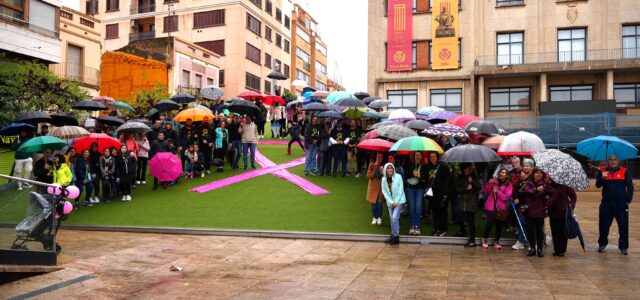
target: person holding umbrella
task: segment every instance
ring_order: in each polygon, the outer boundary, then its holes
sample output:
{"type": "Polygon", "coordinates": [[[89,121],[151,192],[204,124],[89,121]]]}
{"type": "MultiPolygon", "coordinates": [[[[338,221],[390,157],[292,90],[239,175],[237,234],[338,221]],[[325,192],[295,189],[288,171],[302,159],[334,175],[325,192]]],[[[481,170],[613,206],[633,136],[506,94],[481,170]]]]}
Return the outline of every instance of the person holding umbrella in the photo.
{"type": "Polygon", "coordinates": [[[384,175],[381,181],[381,189],[387,205],[391,222],[391,234],[389,238],[385,240],[385,243],[389,243],[391,245],[399,244],[400,215],[402,210],[402,207],[406,201],[404,190],[403,179],[401,175],[395,172],[395,167],[391,162],[384,165],[384,175]]]}
{"type": "MultiPolygon", "coordinates": [[[[173,148],[169,142],[165,140],[165,135],[163,131],[159,131],[157,135],[157,138],[151,145],[150,157],[153,158],[154,155],[158,153],[167,152],[171,152],[172,148],[173,148]]],[[[158,185],[158,178],[154,176],[153,190],[157,189],[158,185]]],[[[162,182],[162,186],[165,190],[167,186],[167,182],[162,182]]]]}
{"type": "Polygon", "coordinates": [[[549,197],[547,204],[554,249],[553,256],[564,256],[567,248],[568,239],[564,232],[567,213],[567,207],[569,204],[573,210],[575,207],[577,198],[575,190],[565,185],[558,183],[551,179],[548,184],[549,188],[549,197]]]}
{"type": "Polygon", "coordinates": [[[216,133],[208,117],[204,117],[197,134],[199,147],[203,155],[203,164],[204,168],[203,175],[205,171],[207,174],[211,174],[211,162],[213,153],[215,138],[216,133]]]}
{"type": "Polygon", "coordinates": [[[532,178],[527,182],[526,186],[522,192],[524,205],[520,208],[525,212],[527,228],[527,235],[530,240],[530,250],[527,256],[534,256],[543,257],[544,237],[544,220],[547,216],[547,197],[549,196],[549,192],[548,184],[543,171],[535,167],[532,171],[532,178]]]}
{"type": "Polygon", "coordinates": [[[450,171],[446,163],[439,161],[440,158],[438,152],[429,152],[427,167],[427,191],[425,194],[428,202],[428,206],[430,205],[433,216],[433,236],[446,236],[448,224],[447,221],[447,202],[449,182],[450,175],[450,171]]]}
{"type": "MultiPolygon", "coordinates": [[[[525,237],[525,219],[520,209],[522,204],[522,198],[521,193],[524,189],[526,185],[528,175],[523,170],[521,166],[520,158],[516,156],[511,158],[512,169],[510,172],[510,176],[512,180],[513,190],[511,203],[510,204],[515,211],[514,214],[515,221],[519,227],[518,231],[517,242],[512,247],[513,250],[523,250],[528,243],[525,237]]],[[[529,169],[531,168],[529,164],[529,169]]]]}
{"type": "MultiPolygon", "coordinates": [[[[36,182],[37,181],[45,183],[53,183],[53,163],[51,157],[53,151],[50,149],[44,149],[42,158],[35,162],[33,170],[34,172],[36,182]]],[[[46,193],[46,187],[38,186],[38,193],[46,193]]]]}
{"type": "Polygon", "coordinates": [[[504,225],[509,213],[508,206],[508,201],[512,198],[513,188],[509,174],[509,171],[505,169],[501,169],[498,173],[498,177],[489,179],[482,191],[487,195],[485,204],[486,218],[487,222],[485,226],[482,244],[483,248],[487,249],[489,246],[487,240],[494,223],[496,227],[495,234],[496,234],[494,246],[497,249],[501,249],[500,239],[504,225]]]}
{"type": "Polygon", "coordinates": [[[255,164],[255,156],[256,148],[258,141],[258,133],[256,124],[253,121],[251,117],[247,115],[239,129],[239,133],[241,134],[241,138],[243,146],[243,154],[244,170],[247,170],[248,166],[248,154],[250,151],[251,157],[251,165],[252,169],[256,169],[255,164]]]}
{"type": "Polygon", "coordinates": [[[146,184],[146,171],[149,158],[150,144],[145,134],[140,134],[136,140],[138,145],[137,156],[137,164],[136,171],[137,169],[136,180],[136,185],[142,184],[146,184]]]}
{"type": "Polygon", "coordinates": [[[472,163],[462,163],[460,166],[461,172],[453,179],[454,183],[454,187],[458,195],[457,204],[458,211],[460,212],[461,216],[458,220],[460,230],[456,236],[462,237],[467,235],[467,231],[465,229],[465,222],[469,229],[469,237],[465,247],[476,247],[475,239],[476,233],[475,217],[478,207],[479,197],[479,193],[482,187],[480,183],[478,175],[472,163]]]}
{"type": "Polygon", "coordinates": [[[610,155],[607,159],[607,167],[599,170],[597,175],[596,184],[596,188],[602,188],[602,197],[599,214],[599,227],[598,252],[604,252],[608,243],[609,230],[615,218],[619,229],[619,238],[618,247],[622,255],[627,255],[629,243],[628,238],[628,228],[629,206],[633,198],[634,186],[630,172],[625,168],[619,165],[620,161],[616,155],[610,155]]]}

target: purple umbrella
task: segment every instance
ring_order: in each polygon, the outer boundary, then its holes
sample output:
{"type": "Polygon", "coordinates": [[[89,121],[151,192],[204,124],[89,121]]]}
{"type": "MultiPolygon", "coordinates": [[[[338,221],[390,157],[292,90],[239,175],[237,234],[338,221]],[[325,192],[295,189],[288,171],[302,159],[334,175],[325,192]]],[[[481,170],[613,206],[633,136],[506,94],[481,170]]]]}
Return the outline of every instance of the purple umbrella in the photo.
{"type": "Polygon", "coordinates": [[[443,123],[450,119],[459,116],[456,113],[448,111],[441,111],[443,112],[439,112],[429,115],[428,120],[432,123],[436,123],[440,122],[443,123]]]}

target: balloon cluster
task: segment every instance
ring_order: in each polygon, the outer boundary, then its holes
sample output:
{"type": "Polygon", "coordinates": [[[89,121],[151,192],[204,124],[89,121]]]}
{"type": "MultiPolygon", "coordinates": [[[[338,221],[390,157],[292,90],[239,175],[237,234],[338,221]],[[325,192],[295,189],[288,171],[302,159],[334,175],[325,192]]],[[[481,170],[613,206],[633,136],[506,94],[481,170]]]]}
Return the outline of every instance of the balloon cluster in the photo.
{"type": "MultiPolygon", "coordinates": [[[[59,186],[51,186],[47,188],[47,193],[54,195],[60,195],[64,192],[65,196],[70,199],[74,199],[78,197],[80,193],[78,187],[74,186],[70,186],[63,188],[59,186]]],[[[61,202],[62,208],[62,214],[66,215],[70,214],[73,210],[73,204],[68,201],[61,202]]],[[[59,212],[56,212],[56,219],[60,218],[59,212]]]]}

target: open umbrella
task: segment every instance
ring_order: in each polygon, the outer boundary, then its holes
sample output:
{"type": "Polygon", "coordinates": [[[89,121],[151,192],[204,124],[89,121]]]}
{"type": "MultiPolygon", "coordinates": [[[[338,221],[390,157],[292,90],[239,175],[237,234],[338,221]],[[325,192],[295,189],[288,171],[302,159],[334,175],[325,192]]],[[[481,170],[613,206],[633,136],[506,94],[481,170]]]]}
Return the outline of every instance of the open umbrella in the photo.
{"type": "Polygon", "coordinates": [[[364,115],[367,111],[365,108],[361,107],[352,107],[342,112],[345,117],[351,119],[359,119],[364,117],[364,115]]]}
{"type": "Polygon", "coordinates": [[[309,86],[307,85],[309,84],[305,81],[300,79],[297,79],[293,81],[291,85],[295,87],[299,87],[301,88],[309,86]]]}
{"type": "Polygon", "coordinates": [[[416,119],[414,113],[407,109],[396,109],[392,111],[391,112],[388,118],[389,121],[407,121],[414,120],[416,119]]]}
{"type": "Polygon", "coordinates": [[[557,183],[565,185],[577,191],[585,189],[590,185],[586,174],[581,164],[569,155],[558,150],[553,149],[532,153],[537,167],[545,172],[557,183]]]}
{"type": "Polygon", "coordinates": [[[391,140],[397,141],[402,139],[406,137],[417,136],[417,133],[413,130],[402,125],[398,124],[393,124],[381,127],[376,130],[377,134],[381,137],[391,140]]]}
{"type": "Polygon", "coordinates": [[[375,130],[381,128],[385,126],[392,125],[397,125],[400,123],[396,121],[382,121],[384,122],[379,122],[372,125],[366,130],[375,130]]]}
{"type": "Polygon", "coordinates": [[[179,93],[174,95],[168,100],[171,100],[177,103],[182,104],[186,104],[195,101],[195,97],[189,94],[183,93],[179,93]]]}
{"type": "Polygon", "coordinates": [[[325,100],[328,102],[333,104],[334,103],[341,99],[355,97],[351,93],[343,91],[336,91],[330,93],[325,100]]]}
{"type": "Polygon", "coordinates": [[[281,97],[273,95],[269,95],[264,97],[263,103],[266,105],[272,106],[273,104],[278,103],[281,105],[284,105],[286,101],[281,97]]]}
{"type": "Polygon", "coordinates": [[[96,120],[100,122],[101,124],[111,126],[118,126],[123,124],[126,122],[122,119],[114,116],[101,116],[103,117],[98,117],[96,120]]]}
{"type": "Polygon", "coordinates": [[[61,126],[63,127],[58,127],[54,128],[50,131],[49,135],[52,136],[62,139],[74,139],[89,135],[91,133],[84,128],[77,126],[61,126]]]}
{"type": "Polygon", "coordinates": [[[443,111],[439,112],[433,113],[428,116],[428,121],[432,123],[432,124],[441,123],[447,122],[450,119],[459,116],[456,113],[448,111],[443,111]]]}
{"type": "Polygon", "coordinates": [[[100,102],[92,100],[84,100],[82,101],[77,102],[71,107],[74,109],[78,110],[91,111],[108,110],[108,107],[104,104],[100,102]]]}
{"type": "Polygon", "coordinates": [[[370,96],[367,92],[357,92],[355,93],[354,94],[354,95],[357,99],[362,100],[370,96]]]}
{"type": "Polygon", "coordinates": [[[299,105],[297,104],[301,104],[305,101],[303,100],[295,100],[293,101],[292,101],[286,104],[286,105],[288,108],[292,106],[299,105]]]}
{"type": "Polygon", "coordinates": [[[107,103],[108,106],[121,110],[130,111],[130,112],[134,112],[136,111],[135,108],[127,103],[119,101],[115,101],[107,103]]]}
{"type": "Polygon", "coordinates": [[[152,108],[144,115],[150,118],[155,115],[161,112],[158,109],[152,108]]]}
{"type": "Polygon", "coordinates": [[[194,108],[203,109],[208,111],[212,113],[213,115],[213,111],[209,108],[203,105],[197,104],[193,105],[192,108],[194,108]]]}
{"type": "Polygon", "coordinates": [[[311,94],[311,98],[322,99],[326,99],[330,93],[331,92],[323,91],[316,91],[311,94]]]}
{"type": "Polygon", "coordinates": [[[213,85],[209,85],[204,87],[200,90],[200,93],[204,98],[212,100],[216,100],[221,98],[224,94],[224,91],[217,86],[213,85]]]}
{"type": "Polygon", "coordinates": [[[287,75],[284,74],[277,71],[273,71],[267,75],[267,79],[268,78],[276,80],[284,80],[288,79],[287,75]]]}
{"type": "Polygon", "coordinates": [[[414,130],[422,131],[432,126],[432,124],[426,121],[422,120],[412,120],[404,123],[404,125],[414,130]]]}
{"type": "Polygon", "coordinates": [[[487,139],[482,142],[482,145],[486,146],[492,149],[497,150],[500,146],[500,145],[503,141],[505,136],[501,135],[496,135],[498,136],[494,136],[487,139]]]}
{"type": "Polygon", "coordinates": [[[112,102],[116,101],[111,97],[107,96],[97,96],[99,97],[94,97],[93,100],[101,103],[107,105],[111,102],[112,102]]]}
{"type": "Polygon", "coordinates": [[[459,116],[452,118],[447,121],[447,123],[458,126],[458,127],[465,128],[466,125],[473,121],[480,120],[483,118],[471,115],[459,115],[459,116]]]}
{"type": "Polygon", "coordinates": [[[392,102],[392,101],[381,99],[377,99],[368,104],[369,107],[375,109],[381,109],[381,108],[389,106],[392,102]]]}
{"type": "Polygon", "coordinates": [[[464,129],[454,125],[446,123],[439,123],[441,124],[436,124],[422,132],[431,135],[442,135],[450,137],[466,137],[468,136],[464,129]]]}
{"type": "Polygon", "coordinates": [[[502,143],[498,149],[498,155],[502,156],[509,155],[530,155],[536,152],[546,150],[543,141],[536,135],[528,132],[522,131],[518,131],[520,132],[513,133],[505,137],[502,143]]]}
{"type": "Polygon", "coordinates": [[[394,143],[386,140],[374,138],[370,139],[367,139],[359,141],[361,142],[357,145],[357,148],[366,150],[382,152],[387,152],[392,146],[393,148],[394,143]]]}
{"type": "Polygon", "coordinates": [[[153,125],[153,124],[150,120],[140,119],[133,119],[129,120],[125,123],[137,122],[142,123],[148,126],[148,127],[152,127],[153,125]]]}
{"type": "Polygon", "coordinates": [[[150,159],[149,164],[150,174],[158,179],[158,181],[164,182],[176,180],[182,173],[182,161],[177,156],[172,153],[168,152],[161,152],[156,154],[150,159]]]}
{"type": "Polygon", "coordinates": [[[360,141],[364,141],[364,140],[377,138],[379,137],[378,133],[374,130],[372,131],[370,131],[363,135],[360,139],[360,141]]]}
{"type": "Polygon", "coordinates": [[[151,128],[145,124],[140,122],[128,122],[118,127],[116,131],[119,135],[121,131],[122,132],[143,133],[145,133],[151,131],[151,128]]]}
{"type": "Polygon", "coordinates": [[[41,136],[39,137],[35,137],[28,140],[20,146],[17,150],[19,152],[30,153],[43,152],[45,149],[58,150],[62,149],[69,144],[56,137],[52,136],[41,136]]]}
{"type": "Polygon", "coordinates": [[[569,239],[574,239],[577,237],[584,252],[586,252],[584,239],[578,222],[572,207],[568,203],[566,213],[566,219],[565,223],[564,232],[565,236],[569,239]]]}
{"type": "Polygon", "coordinates": [[[451,148],[445,152],[443,160],[446,162],[467,162],[472,163],[487,162],[500,161],[500,157],[496,153],[495,151],[485,146],[470,144],[466,144],[464,145],[459,145],[451,148]]]}
{"type": "Polygon", "coordinates": [[[619,160],[623,160],[635,158],[638,156],[638,149],[629,142],[614,136],[600,136],[588,139],[587,139],[578,143],[576,152],[595,161],[604,161],[612,154],[617,156],[619,160]]]}
{"type": "Polygon", "coordinates": [[[303,88],[303,93],[311,92],[315,92],[318,90],[310,86],[306,86],[304,87],[303,88]]]}
{"type": "Polygon", "coordinates": [[[406,137],[398,140],[389,151],[397,152],[400,154],[409,154],[413,152],[420,152],[431,151],[436,152],[440,154],[444,152],[443,150],[436,142],[429,138],[420,136],[412,136],[406,137]]]}
{"type": "Polygon", "coordinates": [[[258,106],[254,103],[250,101],[246,100],[237,100],[232,103],[227,107],[229,111],[235,113],[239,115],[243,115],[256,116],[260,114],[260,110],[258,106]]]}
{"type": "Polygon", "coordinates": [[[23,130],[28,132],[34,130],[35,126],[25,123],[12,123],[10,124],[5,126],[1,128],[0,129],[0,135],[9,136],[13,136],[18,135],[19,131],[23,130]]]}
{"type": "Polygon", "coordinates": [[[319,118],[339,119],[345,119],[345,116],[338,112],[334,111],[325,111],[315,115],[319,118]]]}
{"type": "Polygon", "coordinates": [[[188,118],[194,122],[199,122],[203,121],[205,117],[209,119],[209,120],[213,120],[214,116],[211,112],[203,109],[195,108],[191,108],[183,110],[176,115],[174,116],[174,120],[177,122],[186,122],[188,118]]]}
{"type": "Polygon", "coordinates": [[[178,110],[180,109],[180,105],[176,102],[172,100],[162,100],[157,102],[152,106],[160,112],[164,112],[169,111],[178,110]]]}
{"type": "Polygon", "coordinates": [[[356,98],[352,97],[347,97],[349,98],[343,98],[335,102],[334,105],[344,107],[366,107],[366,104],[360,100],[356,98]]]}
{"type": "Polygon", "coordinates": [[[330,109],[327,106],[327,105],[320,103],[309,103],[311,104],[304,105],[302,109],[304,110],[302,111],[326,111],[330,109]]]}
{"type": "Polygon", "coordinates": [[[383,98],[376,96],[371,96],[367,97],[361,100],[367,105],[368,105],[372,103],[373,101],[378,100],[383,98]]]}
{"type": "Polygon", "coordinates": [[[35,124],[40,123],[51,122],[52,118],[47,114],[43,112],[39,111],[28,111],[26,112],[22,112],[15,121],[17,123],[26,123],[35,124]]]}
{"type": "Polygon", "coordinates": [[[78,153],[82,153],[85,150],[90,149],[91,144],[96,143],[98,146],[98,150],[101,154],[105,149],[114,148],[120,148],[122,144],[116,139],[106,134],[102,133],[91,133],[90,135],[78,138],[73,145],[76,149],[78,153]]]}
{"type": "Polygon", "coordinates": [[[387,118],[387,116],[381,113],[373,111],[368,111],[363,114],[362,118],[368,119],[379,120],[385,118],[387,118]]]}
{"type": "Polygon", "coordinates": [[[444,109],[436,106],[427,106],[429,107],[424,107],[418,110],[417,113],[419,114],[428,116],[435,113],[445,111],[444,109]]]}
{"type": "Polygon", "coordinates": [[[55,126],[67,126],[65,125],[74,126],[78,126],[79,124],[78,120],[74,117],[70,115],[63,113],[56,113],[58,114],[54,114],[50,115],[51,119],[53,119],[49,122],[55,126]]]}
{"type": "Polygon", "coordinates": [[[260,93],[252,91],[246,91],[239,94],[238,97],[242,98],[246,100],[253,101],[263,100],[264,99],[264,95],[260,93]]]}
{"type": "Polygon", "coordinates": [[[490,136],[501,134],[505,132],[504,128],[494,122],[487,120],[477,120],[469,122],[464,128],[466,132],[474,132],[481,135],[490,136]]]}

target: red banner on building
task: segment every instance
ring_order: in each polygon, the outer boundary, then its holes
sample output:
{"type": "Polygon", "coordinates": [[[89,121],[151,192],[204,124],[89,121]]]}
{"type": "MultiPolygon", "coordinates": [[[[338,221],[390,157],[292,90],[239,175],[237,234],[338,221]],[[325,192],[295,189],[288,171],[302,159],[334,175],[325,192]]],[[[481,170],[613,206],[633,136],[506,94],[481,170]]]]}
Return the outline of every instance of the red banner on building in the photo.
{"type": "Polygon", "coordinates": [[[413,59],[412,44],[412,22],[413,0],[388,0],[388,27],[387,50],[387,66],[386,70],[390,72],[401,71],[411,71],[413,59]]]}

